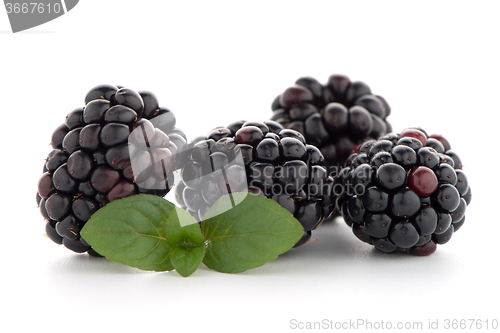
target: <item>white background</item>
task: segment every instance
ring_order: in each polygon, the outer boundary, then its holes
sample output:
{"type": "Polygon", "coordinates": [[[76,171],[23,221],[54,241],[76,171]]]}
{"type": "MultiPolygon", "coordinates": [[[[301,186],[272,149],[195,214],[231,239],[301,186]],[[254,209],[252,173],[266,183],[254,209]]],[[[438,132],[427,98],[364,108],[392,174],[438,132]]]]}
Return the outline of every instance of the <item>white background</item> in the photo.
{"type": "Polygon", "coordinates": [[[5,11],[0,8],[0,108],[2,116],[1,206],[2,210],[0,301],[5,309],[0,312],[1,331],[53,330],[79,332],[153,332],[208,330],[227,332],[291,332],[290,320],[343,322],[364,319],[376,322],[422,321],[425,329],[429,320],[439,320],[442,329],[445,319],[499,319],[498,198],[498,129],[500,64],[498,2],[422,1],[412,4],[399,1],[255,1],[247,4],[237,1],[108,1],[84,0],[65,16],[22,33],[12,34],[5,11]],[[108,261],[72,253],[44,237],[44,223],[35,204],[36,185],[49,147],[51,133],[71,109],[82,106],[85,93],[96,84],[111,83],[154,92],[162,105],[171,109],[190,138],[207,133],[211,128],[241,119],[268,120],[272,99],[301,76],[313,76],[323,82],[334,72],[368,83],[375,93],[383,95],[392,106],[391,122],[396,131],[412,126],[423,126],[428,132],[445,134],[462,159],[474,194],[464,227],[430,257],[386,255],[357,240],[341,220],[326,224],[313,234],[317,241],[292,251],[265,266],[239,274],[221,274],[202,267],[187,279],[174,272],[160,273],[144,272],[108,261]]]}

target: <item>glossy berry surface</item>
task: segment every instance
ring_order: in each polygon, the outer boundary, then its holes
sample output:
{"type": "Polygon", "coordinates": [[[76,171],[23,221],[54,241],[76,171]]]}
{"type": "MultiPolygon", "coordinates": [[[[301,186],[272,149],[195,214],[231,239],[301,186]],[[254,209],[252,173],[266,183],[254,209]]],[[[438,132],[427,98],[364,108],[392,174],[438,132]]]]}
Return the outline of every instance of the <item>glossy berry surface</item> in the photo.
{"type": "Polygon", "coordinates": [[[426,197],[434,193],[438,186],[438,179],[435,173],[429,168],[425,166],[418,166],[411,171],[408,178],[408,185],[418,196],[422,197],[426,197]]]}
{"type": "Polygon", "coordinates": [[[235,137],[235,142],[239,144],[248,144],[253,146],[260,142],[263,138],[264,135],[261,129],[255,126],[248,126],[246,127],[241,128],[236,132],[235,137]]]}
{"type": "Polygon", "coordinates": [[[286,128],[297,130],[305,136],[307,143],[319,147],[325,159],[325,164],[329,167],[339,166],[344,164],[352,149],[357,145],[371,138],[376,139],[392,130],[386,119],[389,115],[391,110],[385,99],[372,93],[370,87],[361,81],[351,81],[347,76],[335,74],[330,76],[326,84],[322,84],[316,79],[309,77],[299,78],[292,87],[290,87],[277,97],[272,104],[273,115],[271,119],[276,121],[286,128]]]}
{"type": "Polygon", "coordinates": [[[427,144],[427,137],[421,130],[417,129],[406,129],[399,134],[399,138],[401,139],[407,137],[418,139],[422,144],[422,146],[426,146],[427,144]]]}
{"type": "Polygon", "coordinates": [[[69,112],[64,123],[56,128],[51,139],[52,151],[48,154],[38,186],[37,200],[42,216],[46,221],[45,228],[47,236],[53,241],[79,253],[86,252],[94,256],[99,256],[80,236],[80,230],[97,210],[112,201],[128,196],[140,193],[146,193],[163,196],[170,190],[173,182],[173,171],[182,165],[182,152],[188,147],[183,132],[175,128],[175,118],[169,110],[159,107],[156,97],[151,92],[136,92],[127,88],[120,88],[110,85],[100,85],[89,91],[85,98],[85,106],[69,112]]]}
{"type": "Polygon", "coordinates": [[[347,160],[345,166],[335,181],[335,188],[344,188],[343,192],[336,191],[337,208],[342,214],[346,223],[351,226],[353,233],[361,240],[384,252],[405,251],[415,255],[431,255],[436,249],[438,244],[445,244],[464,223],[466,210],[471,198],[470,186],[462,167],[462,163],[456,153],[450,150],[450,143],[441,135],[428,136],[422,128],[409,128],[398,134],[386,134],[378,140],[370,140],[356,147],[347,160]]]}
{"type": "MultiPolygon", "coordinates": [[[[213,130],[204,138],[190,144],[189,161],[181,170],[182,181],[176,190],[176,199],[179,205],[184,208],[200,222],[208,210],[222,195],[234,192],[248,192],[258,195],[263,195],[274,200],[294,215],[304,228],[304,236],[295,246],[303,245],[311,238],[311,231],[319,226],[323,220],[331,215],[335,204],[332,195],[333,178],[328,176],[323,155],[317,147],[305,143],[305,138],[297,131],[286,129],[274,121],[258,122],[249,122],[239,121],[231,124],[227,127],[220,127],[213,130]]],[[[297,87],[287,92],[286,99],[287,103],[299,99],[311,99],[310,94],[305,94],[303,89],[297,87]]]]}

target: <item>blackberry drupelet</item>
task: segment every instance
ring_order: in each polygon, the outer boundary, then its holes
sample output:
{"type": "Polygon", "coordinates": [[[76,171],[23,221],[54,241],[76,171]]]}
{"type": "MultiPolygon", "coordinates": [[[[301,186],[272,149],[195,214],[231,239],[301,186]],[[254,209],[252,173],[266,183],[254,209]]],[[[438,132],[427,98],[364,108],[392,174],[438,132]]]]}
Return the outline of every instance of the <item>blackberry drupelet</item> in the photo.
{"type": "Polygon", "coordinates": [[[333,189],[337,201],[336,206],[355,235],[361,240],[371,244],[383,252],[406,251],[415,255],[429,255],[436,251],[436,244],[445,244],[464,223],[466,208],[471,199],[471,191],[466,177],[462,170],[462,164],[457,154],[451,150],[449,142],[440,135],[428,135],[420,128],[411,128],[405,130],[398,135],[390,133],[376,140],[367,141],[355,148],[335,181],[333,189]]]}
{"type": "Polygon", "coordinates": [[[274,200],[294,215],[304,227],[305,232],[302,238],[295,246],[301,245],[310,239],[312,230],[316,228],[331,214],[334,207],[334,200],[330,193],[334,178],[328,176],[323,156],[317,147],[307,144],[304,137],[297,131],[286,129],[274,121],[266,121],[262,123],[238,121],[227,126],[214,129],[204,138],[199,138],[190,144],[189,161],[183,168],[181,174],[182,182],[176,186],[176,199],[179,205],[184,208],[200,222],[209,209],[222,195],[233,192],[249,192],[253,194],[263,195],[274,200]]]}
{"type": "Polygon", "coordinates": [[[53,149],[48,155],[38,184],[37,203],[46,222],[46,234],[53,241],[79,253],[87,252],[94,256],[99,256],[80,236],[80,231],[95,211],[112,201],[138,193],[145,193],[163,196],[167,194],[173,184],[173,171],[182,165],[183,160],[178,153],[188,148],[186,138],[182,131],[175,127],[175,116],[167,109],[159,106],[155,95],[147,91],[139,92],[110,85],[100,85],[89,91],[85,98],[85,107],[75,109],[68,114],[64,123],[53,132],[51,144],[53,149]]]}
{"type": "Polygon", "coordinates": [[[325,86],[312,77],[303,77],[297,80],[293,86],[285,90],[281,95],[277,96],[272,105],[273,115],[271,119],[281,124],[286,128],[297,130],[305,136],[307,143],[319,147],[324,156],[328,167],[337,167],[343,165],[351,150],[357,145],[369,139],[376,139],[392,130],[386,119],[392,111],[385,99],[372,93],[368,85],[359,81],[352,82],[346,75],[331,75],[325,86]]]}

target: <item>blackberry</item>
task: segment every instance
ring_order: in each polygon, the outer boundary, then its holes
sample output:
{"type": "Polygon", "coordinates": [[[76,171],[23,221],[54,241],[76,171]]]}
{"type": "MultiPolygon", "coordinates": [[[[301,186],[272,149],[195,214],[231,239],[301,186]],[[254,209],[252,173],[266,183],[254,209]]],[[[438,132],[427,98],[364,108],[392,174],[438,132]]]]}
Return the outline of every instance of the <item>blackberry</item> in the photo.
{"type": "Polygon", "coordinates": [[[181,173],[182,182],[176,187],[176,199],[179,205],[184,208],[200,222],[208,210],[222,195],[233,192],[248,192],[259,195],[263,195],[274,200],[294,215],[304,227],[305,232],[302,238],[295,246],[303,245],[311,236],[311,231],[319,226],[325,218],[330,216],[334,208],[334,201],[331,193],[333,178],[328,176],[323,156],[318,148],[305,143],[304,137],[297,131],[286,129],[274,121],[266,121],[262,123],[238,121],[227,126],[214,129],[204,139],[200,138],[190,144],[189,158],[181,173]]]}
{"type": "Polygon", "coordinates": [[[181,152],[187,149],[187,142],[184,133],[175,127],[175,116],[167,109],[159,106],[156,96],[148,91],[136,92],[127,88],[120,88],[110,85],[100,85],[90,90],[85,97],[85,106],[71,111],[67,116],[64,123],[56,128],[52,136],[51,143],[53,150],[48,154],[38,186],[37,201],[42,215],[46,221],[46,234],[52,240],[76,252],[87,252],[91,255],[99,256],[80,236],[80,230],[95,211],[112,201],[138,193],[145,193],[163,196],[167,194],[173,184],[173,171],[182,165],[183,160],[181,152]]]}
{"type": "Polygon", "coordinates": [[[271,119],[281,124],[286,128],[297,130],[305,136],[307,143],[318,147],[323,154],[328,167],[337,167],[344,164],[352,149],[357,145],[369,139],[376,139],[382,135],[391,132],[391,126],[386,119],[392,111],[383,97],[372,94],[371,89],[365,83],[358,81],[353,82],[345,75],[331,75],[325,86],[312,77],[304,77],[297,80],[294,86],[290,87],[277,97],[272,104],[273,115],[271,119]]]}
{"type": "Polygon", "coordinates": [[[415,255],[429,255],[436,251],[436,244],[445,244],[464,223],[466,208],[471,199],[471,190],[457,154],[451,150],[449,142],[440,135],[428,135],[421,128],[409,128],[398,134],[387,134],[378,139],[366,142],[356,148],[335,180],[333,191],[336,196],[336,206],[355,235],[361,240],[384,252],[405,251],[415,255]]]}

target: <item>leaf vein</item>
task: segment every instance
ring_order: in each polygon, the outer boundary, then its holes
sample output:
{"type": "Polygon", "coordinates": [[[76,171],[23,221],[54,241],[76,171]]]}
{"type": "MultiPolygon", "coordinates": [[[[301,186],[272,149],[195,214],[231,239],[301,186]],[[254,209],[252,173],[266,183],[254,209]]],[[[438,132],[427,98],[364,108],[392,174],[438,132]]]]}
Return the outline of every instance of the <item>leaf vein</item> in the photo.
{"type": "MultiPolygon", "coordinates": [[[[158,236],[162,236],[161,235],[159,231],[152,221],[144,214],[139,210],[134,207],[132,207],[130,208],[136,211],[146,219],[149,223],[156,231],[158,236]]],[[[161,214],[163,215],[161,209],[158,207],[148,202],[147,203],[147,204],[156,208],[159,209],[161,214]]]]}

